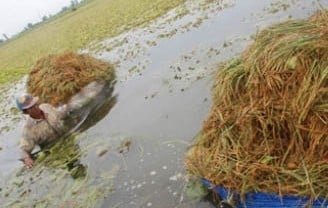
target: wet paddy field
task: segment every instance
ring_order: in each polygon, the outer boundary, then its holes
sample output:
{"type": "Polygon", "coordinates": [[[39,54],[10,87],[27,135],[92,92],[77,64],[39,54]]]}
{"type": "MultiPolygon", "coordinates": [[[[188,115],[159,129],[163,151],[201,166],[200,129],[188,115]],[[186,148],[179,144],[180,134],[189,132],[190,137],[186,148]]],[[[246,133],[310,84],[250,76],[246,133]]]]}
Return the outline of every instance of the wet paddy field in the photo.
{"type": "Polygon", "coordinates": [[[211,79],[213,71],[217,69],[219,64],[241,53],[251,42],[256,32],[274,23],[291,19],[306,18],[322,7],[328,6],[328,0],[315,1],[299,0],[278,1],[236,0],[232,1],[188,1],[147,26],[134,29],[114,38],[94,43],[79,52],[92,54],[96,57],[115,64],[117,71],[117,80],[105,106],[87,120],[85,128],[54,147],[49,154],[43,155],[33,170],[24,170],[20,161],[18,143],[24,123],[24,118],[15,108],[14,100],[17,93],[24,91],[25,80],[2,87],[0,127],[0,207],[100,207],[127,208],[131,207],[180,208],[195,207],[199,208],[214,207],[209,201],[190,199],[186,193],[188,178],[184,169],[184,154],[199,131],[211,105],[211,79]]]}

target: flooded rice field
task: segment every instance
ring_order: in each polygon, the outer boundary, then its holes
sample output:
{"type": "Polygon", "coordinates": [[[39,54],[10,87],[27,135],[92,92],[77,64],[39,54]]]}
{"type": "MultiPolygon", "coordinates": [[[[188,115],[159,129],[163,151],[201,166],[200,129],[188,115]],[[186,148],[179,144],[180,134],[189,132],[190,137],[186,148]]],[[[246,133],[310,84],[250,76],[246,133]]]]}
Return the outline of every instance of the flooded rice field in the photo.
{"type": "Polygon", "coordinates": [[[193,207],[197,208],[214,207],[209,201],[190,198],[186,193],[187,187],[187,178],[183,162],[185,152],[199,131],[211,105],[211,75],[219,64],[241,53],[251,42],[256,32],[274,23],[299,18],[306,18],[322,7],[328,7],[328,0],[311,1],[307,0],[265,1],[256,0],[212,1],[189,1],[148,25],[141,28],[136,28],[115,38],[94,43],[79,52],[90,53],[97,57],[115,64],[118,78],[112,93],[107,99],[104,106],[91,115],[82,129],[54,146],[48,153],[41,153],[33,170],[25,170],[19,160],[20,156],[18,143],[25,120],[15,107],[15,96],[24,90],[25,78],[19,82],[2,87],[0,127],[0,207],[109,207],[116,208],[143,207],[166,208],[172,207],[182,208],[193,207]]]}

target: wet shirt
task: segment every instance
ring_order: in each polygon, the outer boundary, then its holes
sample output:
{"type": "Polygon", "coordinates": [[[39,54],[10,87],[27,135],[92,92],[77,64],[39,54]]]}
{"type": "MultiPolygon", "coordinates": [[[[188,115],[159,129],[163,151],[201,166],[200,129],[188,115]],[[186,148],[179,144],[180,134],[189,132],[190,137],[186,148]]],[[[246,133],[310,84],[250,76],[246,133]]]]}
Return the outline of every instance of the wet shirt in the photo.
{"type": "Polygon", "coordinates": [[[34,119],[29,117],[24,127],[23,132],[23,137],[20,142],[20,148],[30,153],[36,145],[45,144],[49,143],[59,138],[64,132],[64,125],[63,118],[66,114],[66,107],[55,108],[49,104],[40,104],[39,108],[44,112],[46,120],[40,119],[34,119]]]}

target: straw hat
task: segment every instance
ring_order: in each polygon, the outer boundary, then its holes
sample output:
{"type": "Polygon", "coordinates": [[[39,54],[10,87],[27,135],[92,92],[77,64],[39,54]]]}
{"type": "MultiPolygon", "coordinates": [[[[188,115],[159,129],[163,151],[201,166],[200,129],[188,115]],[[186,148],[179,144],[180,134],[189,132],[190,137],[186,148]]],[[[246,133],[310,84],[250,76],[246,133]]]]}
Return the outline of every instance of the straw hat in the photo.
{"type": "Polygon", "coordinates": [[[32,95],[28,94],[24,94],[20,95],[20,96],[16,98],[16,103],[18,108],[22,111],[32,107],[33,106],[39,101],[39,98],[37,97],[33,97],[32,95]]]}

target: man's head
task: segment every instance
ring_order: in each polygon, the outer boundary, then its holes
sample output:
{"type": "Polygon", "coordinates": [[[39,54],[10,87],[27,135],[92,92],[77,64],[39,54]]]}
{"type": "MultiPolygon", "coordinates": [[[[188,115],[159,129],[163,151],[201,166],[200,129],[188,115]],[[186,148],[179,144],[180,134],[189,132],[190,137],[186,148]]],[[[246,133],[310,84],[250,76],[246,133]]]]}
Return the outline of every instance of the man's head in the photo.
{"type": "Polygon", "coordinates": [[[37,102],[38,104],[39,98],[37,97],[33,97],[32,95],[28,94],[23,94],[18,97],[17,96],[16,102],[17,106],[24,114],[28,114],[29,115],[33,118],[38,119],[42,118],[43,113],[42,112],[38,107],[37,102]]]}

